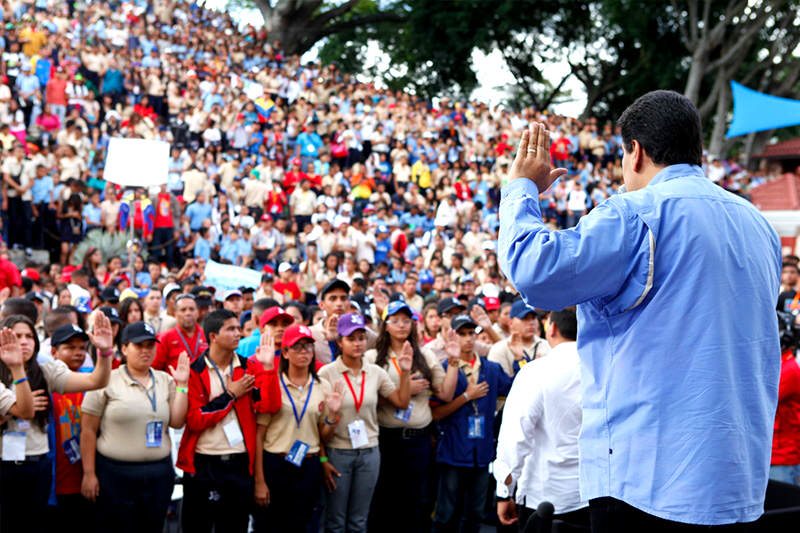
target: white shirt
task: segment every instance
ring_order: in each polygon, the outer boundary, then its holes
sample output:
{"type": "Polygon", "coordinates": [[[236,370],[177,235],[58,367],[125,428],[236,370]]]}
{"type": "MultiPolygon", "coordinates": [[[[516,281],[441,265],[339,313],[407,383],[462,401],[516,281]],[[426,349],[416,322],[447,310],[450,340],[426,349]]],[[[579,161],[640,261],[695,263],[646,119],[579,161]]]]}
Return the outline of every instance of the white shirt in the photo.
{"type": "Polygon", "coordinates": [[[518,483],[516,498],[518,503],[534,510],[542,501],[551,501],[558,515],[588,506],[588,502],[580,500],[578,438],[582,417],[580,375],[580,364],[576,342],[564,342],[552,348],[547,357],[535,360],[523,367],[517,375],[507,398],[501,427],[498,438],[497,455],[493,468],[497,484],[497,495],[505,498],[518,483]],[[512,477],[512,484],[506,487],[505,480],[510,473],[512,477]]]}

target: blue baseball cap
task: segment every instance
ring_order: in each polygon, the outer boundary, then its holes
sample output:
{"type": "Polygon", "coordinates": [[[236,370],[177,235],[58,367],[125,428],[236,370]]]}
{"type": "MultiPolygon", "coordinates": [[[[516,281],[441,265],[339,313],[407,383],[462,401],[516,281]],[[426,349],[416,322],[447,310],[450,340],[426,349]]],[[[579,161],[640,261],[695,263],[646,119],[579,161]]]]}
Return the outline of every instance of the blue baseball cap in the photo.
{"type": "Polygon", "coordinates": [[[338,320],[337,327],[337,334],[343,337],[347,337],[358,330],[366,330],[366,324],[364,318],[359,314],[351,313],[342,315],[338,320]]]}
{"type": "Polygon", "coordinates": [[[521,298],[513,302],[510,312],[510,318],[524,318],[530,314],[536,314],[536,310],[531,306],[527,305],[521,298]]]}
{"type": "Polygon", "coordinates": [[[391,301],[384,311],[383,316],[384,320],[389,317],[394,315],[401,311],[405,311],[412,317],[414,316],[414,312],[408,305],[404,300],[391,301]]]}
{"type": "Polygon", "coordinates": [[[433,284],[434,282],[434,278],[431,273],[427,272],[425,272],[420,274],[419,279],[419,283],[422,284],[433,284]]]}
{"type": "Polygon", "coordinates": [[[377,231],[378,234],[385,234],[390,233],[390,232],[387,226],[383,225],[379,225],[381,226],[378,226],[377,231]]]}

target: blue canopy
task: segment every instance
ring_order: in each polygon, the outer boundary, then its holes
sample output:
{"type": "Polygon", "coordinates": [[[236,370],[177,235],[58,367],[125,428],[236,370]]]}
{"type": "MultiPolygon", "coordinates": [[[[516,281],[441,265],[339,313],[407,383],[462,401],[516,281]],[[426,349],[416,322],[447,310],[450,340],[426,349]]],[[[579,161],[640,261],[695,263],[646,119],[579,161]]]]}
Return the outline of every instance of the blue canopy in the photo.
{"type": "Polygon", "coordinates": [[[764,94],[748,88],[732,80],[731,87],[734,107],[733,120],[726,134],[728,138],[754,132],[796,125],[800,124],[800,101],[764,94]]]}

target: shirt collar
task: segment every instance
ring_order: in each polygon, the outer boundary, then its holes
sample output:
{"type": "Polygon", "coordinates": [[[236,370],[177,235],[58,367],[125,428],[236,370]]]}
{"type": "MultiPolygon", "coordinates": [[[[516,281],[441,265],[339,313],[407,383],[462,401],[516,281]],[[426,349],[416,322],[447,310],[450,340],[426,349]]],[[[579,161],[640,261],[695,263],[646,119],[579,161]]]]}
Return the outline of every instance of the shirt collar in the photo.
{"type": "Polygon", "coordinates": [[[692,177],[705,178],[705,174],[700,166],[688,164],[678,164],[667,166],[654,176],[648,185],[654,185],[663,182],[682,177],[692,177]]]}

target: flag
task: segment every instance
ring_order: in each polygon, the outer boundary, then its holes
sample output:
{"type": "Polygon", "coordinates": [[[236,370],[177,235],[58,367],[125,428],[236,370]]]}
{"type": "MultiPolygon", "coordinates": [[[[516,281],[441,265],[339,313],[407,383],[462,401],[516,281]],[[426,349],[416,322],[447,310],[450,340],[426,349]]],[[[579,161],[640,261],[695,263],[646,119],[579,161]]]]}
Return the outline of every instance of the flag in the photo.
{"type": "Polygon", "coordinates": [[[128,203],[124,202],[120,204],[119,215],[119,227],[122,231],[126,230],[130,221],[130,207],[128,203]]]}
{"type": "Polygon", "coordinates": [[[155,218],[155,211],[154,207],[152,203],[147,203],[147,204],[143,211],[144,227],[145,232],[149,234],[153,232],[154,228],[155,218]]]}
{"type": "Polygon", "coordinates": [[[253,101],[257,112],[259,116],[259,122],[267,122],[270,116],[272,110],[274,106],[273,100],[268,97],[261,96],[253,101]]]}

